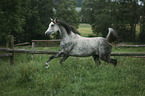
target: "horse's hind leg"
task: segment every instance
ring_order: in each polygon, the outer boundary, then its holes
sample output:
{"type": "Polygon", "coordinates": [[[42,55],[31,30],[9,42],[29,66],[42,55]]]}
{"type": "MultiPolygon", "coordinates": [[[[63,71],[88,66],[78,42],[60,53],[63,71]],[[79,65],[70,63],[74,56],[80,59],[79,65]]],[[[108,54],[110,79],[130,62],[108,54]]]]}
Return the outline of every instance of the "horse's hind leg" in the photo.
{"type": "Polygon", "coordinates": [[[106,62],[111,63],[115,66],[117,65],[117,60],[115,59],[111,59],[109,54],[101,54],[100,59],[106,62]]]}
{"type": "Polygon", "coordinates": [[[115,67],[117,64],[117,60],[115,59],[110,59],[110,63],[112,63],[115,67]]]}
{"type": "Polygon", "coordinates": [[[93,58],[97,66],[100,65],[99,55],[98,57],[98,55],[94,55],[93,58]]]}

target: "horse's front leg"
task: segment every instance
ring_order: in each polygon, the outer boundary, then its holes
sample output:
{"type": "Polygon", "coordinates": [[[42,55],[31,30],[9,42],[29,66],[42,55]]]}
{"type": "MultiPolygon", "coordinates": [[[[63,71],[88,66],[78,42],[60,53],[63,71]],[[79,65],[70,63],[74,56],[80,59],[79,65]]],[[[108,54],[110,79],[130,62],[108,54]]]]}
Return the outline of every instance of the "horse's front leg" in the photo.
{"type": "Polygon", "coordinates": [[[62,54],[64,54],[63,50],[62,52],[61,50],[58,54],[54,55],[52,55],[46,63],[47,66],[45,67],[48,68],[49,67],[49,63],[52,59],[56,58],[61,57],[62,54]]]}
{"type": "Polygon", "coordinates": [[[61,61],[60,60],[61,65],[69,56],[69,52],[74,48],[74,44],[70,43],[68,43],[64,46],[67,46],[62,50],[65,50],[65,54],[64,52],[63,57],[61,61]]]}

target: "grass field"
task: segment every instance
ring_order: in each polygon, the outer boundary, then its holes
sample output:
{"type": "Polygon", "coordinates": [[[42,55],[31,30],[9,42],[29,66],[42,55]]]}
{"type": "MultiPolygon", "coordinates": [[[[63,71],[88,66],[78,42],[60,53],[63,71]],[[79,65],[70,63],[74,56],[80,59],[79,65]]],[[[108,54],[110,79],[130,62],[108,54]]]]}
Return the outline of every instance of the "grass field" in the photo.
{"type": "MultiPolygon", "coordinates": [[[[62,59],[58,58],[51,61],[49,69],[45,69],[45,64],[48,59],[51,55],[34,55],[34,60],[31,60],[31,55],[23,54],[15,54],[15,64],[12,66],[10,65],[9,58],[0,58],[0,96],[145,96],[145,58],[127,57],[111,57],[118,60],[118,64],[115,68],[113,65],[105,63],[106,62],[101,61],[101,65],[97,67],[94,62],[92,58],[92,57],[79,58],[73,57],[69,57],[61,66],[59,62],[62,59]]],[[[145,52],[145,47],[137,48],[115,48],[113,47],[112,51],[115,52],[145,52]]],[[[36,51],[37,50],[60,51],[58,47],[36,47],[36,51]]],[[[87,35],[90,29],[85,29],[85,28],[90,25],[81,25],[82,29],[78,29],[80,30],[84,30],[83,36],[87,35]]]]}
{"type": "MultiPolygon", "coordinates": [[[[27,55],[17,54],[15,56],[15,65],[13,66],[12,67],[9,63],[9,59],[7,58],[0,58],[0,92],[1,96],[57,96],[69,96],[83,96],[145,96],[145,58],[125,57],[111,57],[118,60],[118,65],[114,69],[113,65],[105,63],[106,62],[101,61],[101,64],[98,68],[91,57],[79,58],[71,57],[67,60],[61,65],[59,64],[60,58],[54,59],[51,63],[49,69],[45,69],[45,63],[48,59],[49,55],[34,55],[34,60],[31,60],[31,55],[27,55]]],[[[128,52],[145,52],[144,48],[143,47],[140,51],[140,48],[116,48],[118,49],[113,48],[113,52],[124,52],[125,49],[128,52]]],[[[59,50],[59,48],[49,48],[49,51],[59,50]]],[[[36,48],[39,49],[46,50],[47,48],[43,47],[45,48],[36,48]]]]}
{"type": "Polygon", "coordinates": [[[91,27],[89,24],[80,24],[78,30],[81,34],[81,36],[88,36],[89,34],[93,34],[91,27]]]}

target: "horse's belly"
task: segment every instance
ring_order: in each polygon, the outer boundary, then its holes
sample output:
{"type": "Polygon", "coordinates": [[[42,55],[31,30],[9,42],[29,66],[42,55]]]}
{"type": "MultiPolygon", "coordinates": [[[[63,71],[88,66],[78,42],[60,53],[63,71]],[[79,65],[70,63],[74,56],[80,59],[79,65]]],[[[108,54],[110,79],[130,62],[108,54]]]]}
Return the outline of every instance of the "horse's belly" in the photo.
{"type": "Polygon", "coordinates": [[[82,57],[91,56],[95,54],[97,54],[97,52],[96,48],[87,48],[83,47],[85,48],[76,48],[69,52],[69,55],[74,56],[82,57]]]}
{"type": "Polygon", "coordinates": [[[68,54],[71,56],[80,57],[86,57],[96,55],[93,53],[88,53],[90,54],[86,53],[88,54],[82,53],[78,52],[80,53],[72,53],[68,54]]]}

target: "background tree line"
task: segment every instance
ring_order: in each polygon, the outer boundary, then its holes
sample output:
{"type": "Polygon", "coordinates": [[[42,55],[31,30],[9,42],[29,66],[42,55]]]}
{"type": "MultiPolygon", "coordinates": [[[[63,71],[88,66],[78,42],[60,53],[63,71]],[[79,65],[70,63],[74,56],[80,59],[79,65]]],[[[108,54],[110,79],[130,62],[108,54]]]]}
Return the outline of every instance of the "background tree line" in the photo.
{"type": "Polygon", "coordinates": [[[77,12],[75,9],[77,5],[77,4],[76,0],[34,0],[0,0],[0,43],[1,41],[0,45],[1,45],[5,44],[7,35],[14,35],[15,39],[15,43],[22,42],[30,41],[36,39],[49,39],[47,35],[46,37],[44,33],[45,32],[50,22],[50,17],[58,17],[58,18],[67,22],[73,25],[77,28],[78,27],[78,23],[79,17],[77,12]]]}
{"type": "Polygon", "coordinates": [[[139,37],[140,41],[144,42],[145,41],[144,36],[145,38],[145,2],[144,0],[140,0],[141,2],[142,1],[139,6],[138,1],[138,0],[0,0],[0,45],[5,44],[7,35],[14,35],[15,37],[15,43],[21,42],[30,41],[33,39],[49,39],[44,33],[47,28],[49,23],[50,23],[50,17],[58,17],[58,18],[67,22],[72,25],[76,28],[78,28],[79,22],[78,22],[80,17],[82,18],[82,22],[85,22],[91,24],[94,33],[101,33],[105,37],[108,31],[108,27],[112,27],[117,30],[120,36],[123,41],[134,41],[136,37],[136,24],[140,24],[140,35],[139,37]],[[78,13],[75,8],[78,6],[83,10],[79,13],[78,13]]]}
{"type": "Polygon", "coordinates": [[[119,35],[123,42],[124,41],[135,41],[136,37],[136,25],[139,24],[140,24],[140,33],[139,40],[143,42],[145,41],[144,37],[145,37],[145,1],[143,0],[83,0],[82,9],[82,16],[84,21],[90,23],[92,27],[94,33],[102,33],[103,36],[106,36],[109,27],[111,27],[115,29],[119,34],[119,35]]]}

